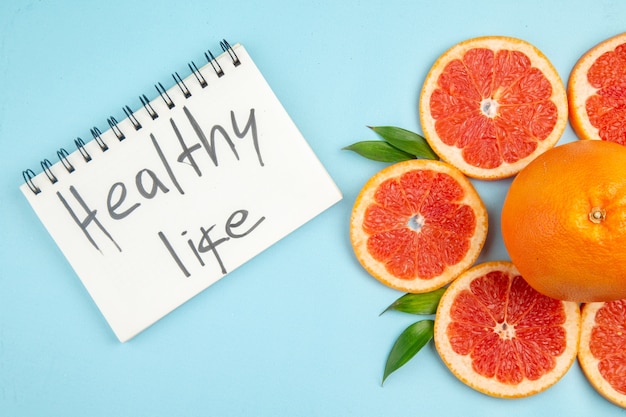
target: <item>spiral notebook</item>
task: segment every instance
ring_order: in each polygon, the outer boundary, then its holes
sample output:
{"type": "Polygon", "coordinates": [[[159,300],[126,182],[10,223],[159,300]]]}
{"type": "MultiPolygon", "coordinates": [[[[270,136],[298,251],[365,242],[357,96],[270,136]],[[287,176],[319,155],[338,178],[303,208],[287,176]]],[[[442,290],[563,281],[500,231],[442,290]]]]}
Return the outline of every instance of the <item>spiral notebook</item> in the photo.
{"type": "Polygon", "coordinates": [[[55,164],[44,158],[39,174],[28,168],[23,173],[25,182],[20,188],[36,213],[81,280],[119,340],[127,341],[173,310],[341,199],[341,193],[281,104],[242,45],[230,45],[223,40],[221,54],[215,57],[209,50],[206,65],[200,68],[192,61],[185,79],[175,72],[169,89],[157,82],[153,99],[141,94],[138,109],[124,108],[124,119],[109,118],[107,129],[92,128],[90,140],[76,139],[74,151],[58,150],[55,164]]]}

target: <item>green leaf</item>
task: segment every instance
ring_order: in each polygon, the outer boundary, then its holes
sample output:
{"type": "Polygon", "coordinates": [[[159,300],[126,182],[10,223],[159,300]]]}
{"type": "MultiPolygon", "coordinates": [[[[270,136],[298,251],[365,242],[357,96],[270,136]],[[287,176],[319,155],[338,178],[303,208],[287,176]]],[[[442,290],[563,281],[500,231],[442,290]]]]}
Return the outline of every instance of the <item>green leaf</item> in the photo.
{"type": "Polygon", "coordinates": [[[383,384],[389,375],[404,365],[428,343],[433,338],[434,332],[434,320],[423,320],[412,324],[403,331],[396,341],[390,352],[386,363],[382,382],[383,384]]]}
{"type": "Polygon", "coordinates": [[[424,137],[416,133],[401,128],[390,126],[381,126],[373,127],[369,127],[386,141],[395,147],[418,158],[436,160],[440,158],[437,155],[432,149],[424,137]]]}
{"type": "Polygon", "coordinates": [[[362,156],[372,160],[383,162],[398,162],[416,158],[414,156],[401,150],[384,141],[376,140],[374,141],[365,141],[357,142],[342,149],[346,150],[350,150],[355,152],[362,156]]]}
{"type": "Polygon", "coordinates": [[[381,315],[387,311],[392,310],[419,315],[426,315],[435,314],[440,300],[446,289],[445,288],[441,288],[427,293],[417,294],[408,293],[399,298],[395,301],[382,312],[381,315]]]}

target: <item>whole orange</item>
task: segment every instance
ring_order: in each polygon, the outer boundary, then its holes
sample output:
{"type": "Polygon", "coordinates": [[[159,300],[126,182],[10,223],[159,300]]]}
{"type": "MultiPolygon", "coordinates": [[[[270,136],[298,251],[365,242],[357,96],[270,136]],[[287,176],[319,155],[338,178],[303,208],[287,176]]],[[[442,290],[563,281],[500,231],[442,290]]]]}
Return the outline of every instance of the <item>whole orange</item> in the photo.
{"type": "Polygon", "coordinates": [[[539,156],[520,172],[511,184],[502,209],[501,227],[505,246],[512,261],[529,284],[539,292],[556,299],[583,302],[607,301],[626,298],[626,146],[600,140],[580,140],[555,147],[539,156]]]}

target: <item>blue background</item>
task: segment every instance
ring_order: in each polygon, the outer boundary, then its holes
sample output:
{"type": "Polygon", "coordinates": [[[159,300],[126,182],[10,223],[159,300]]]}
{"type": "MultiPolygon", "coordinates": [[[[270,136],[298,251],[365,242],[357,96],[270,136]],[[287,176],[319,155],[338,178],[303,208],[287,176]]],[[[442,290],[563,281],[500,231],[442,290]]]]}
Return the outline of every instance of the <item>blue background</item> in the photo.
{"type": "MultiPolygon", "coordinates": [[[[565,82],[578,57],[599,41],[626,30],[626,1],[364,1],[156,1],[38,1],[16,0],[0,4],[0,402],[0,416],[304,416],[469,415],[483,416],[554,415],[585,416],[626,415],[626,411],[610,404],[592,389],[575,363],[562,380],[545,392],[520,401],[490,398],[463,385],[445,367],[431,344],[381,386],[385,359],[397,335],[418,318],[400,313],[378,314],[402,294],[378,283],[361,268],[353,256],[347,232],[353,200],[367,179],[384,166],[340,149],[355,141],[377,138],[365,125],[394,125],[420,132],[417,104],[422,81],[435,59],[450,46],[464,39],[485,35],[508,35],[531,41],[549,57],[565,82]],[[345,196],[342,201],[124,345],[118,343],[88,295],[18,189],[23,168],[37,168],[42,158],[53,158],[58,147],[71,148],[75,136],[88,137],[91,126],[105,127],[107,116],[123,117],[122,106],[139,107],[138,94],[156,95],[153,84],[159,80],[170,87],[172,71],[187,75],[187,61],[202,62],[206,48],[218,52],[220,39],[243,43],[345,196]]],[[[507,259],[499,232],[499,210],[510,181],[475,182],[489,209],[490,233],[480,260],[507,259]]],[[[575,140],[569,126],[560,142],[575,140]]]]}

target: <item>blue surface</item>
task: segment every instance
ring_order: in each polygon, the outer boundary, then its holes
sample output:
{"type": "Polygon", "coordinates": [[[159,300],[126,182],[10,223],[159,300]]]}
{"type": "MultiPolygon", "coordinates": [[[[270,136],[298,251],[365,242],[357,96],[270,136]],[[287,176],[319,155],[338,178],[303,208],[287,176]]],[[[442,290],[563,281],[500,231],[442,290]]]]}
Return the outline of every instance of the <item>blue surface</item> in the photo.
{"type": "MultiPolygon", "coordinates": [[[[523,400],[496,400],[466,387],[448,371],[431,344],[380,387],[385,359],[397,335],[416,318],[398,313],[378,314],[401,294],[371,279],[354,260],[348,237],[348,221],[353,200],[367,179],[384,166],[340,149],[357,140],[376,139],[365,125],[395,125],[420,132],[417,108],[419,89],[430,66],[445,49],[462,40],[480,35],[510,35],[536,44],[551,60],[565,81],[578,57],[597,42],[625,30],[626,2],[602,1],[335,1],[163,1],[51,2],[16,0],[0,4],[0,171],[0,416],[330,416],[443,415],[510,416],[531,415],[606,416],[626,413],[597,395],[575,363],[565,377],[548,391],[523,400]],[[59,146],[70,147],[75,136],[89,137],[90,126],[104,127],[107,116],[123,117],[122,105],[138,106],[137,95],[152,92],[155,81],[169,82],[173,70],[185,73],[188,60],[201,61],[206,48],[218,51],[220,39],[243,43],[344,194],[344,200],[127,343],[119,344],[80,283],[18,190],[23,168],[37,168],[40,159],[54,156],[59,146]]],[[[506,259],[499,232],[499,210],[509,181],[493,183],[475,182],[490,211],[490,235],[481,260],[506,259]]],[[[561,142],[574,140],[569,126],[561,142]]]]}

